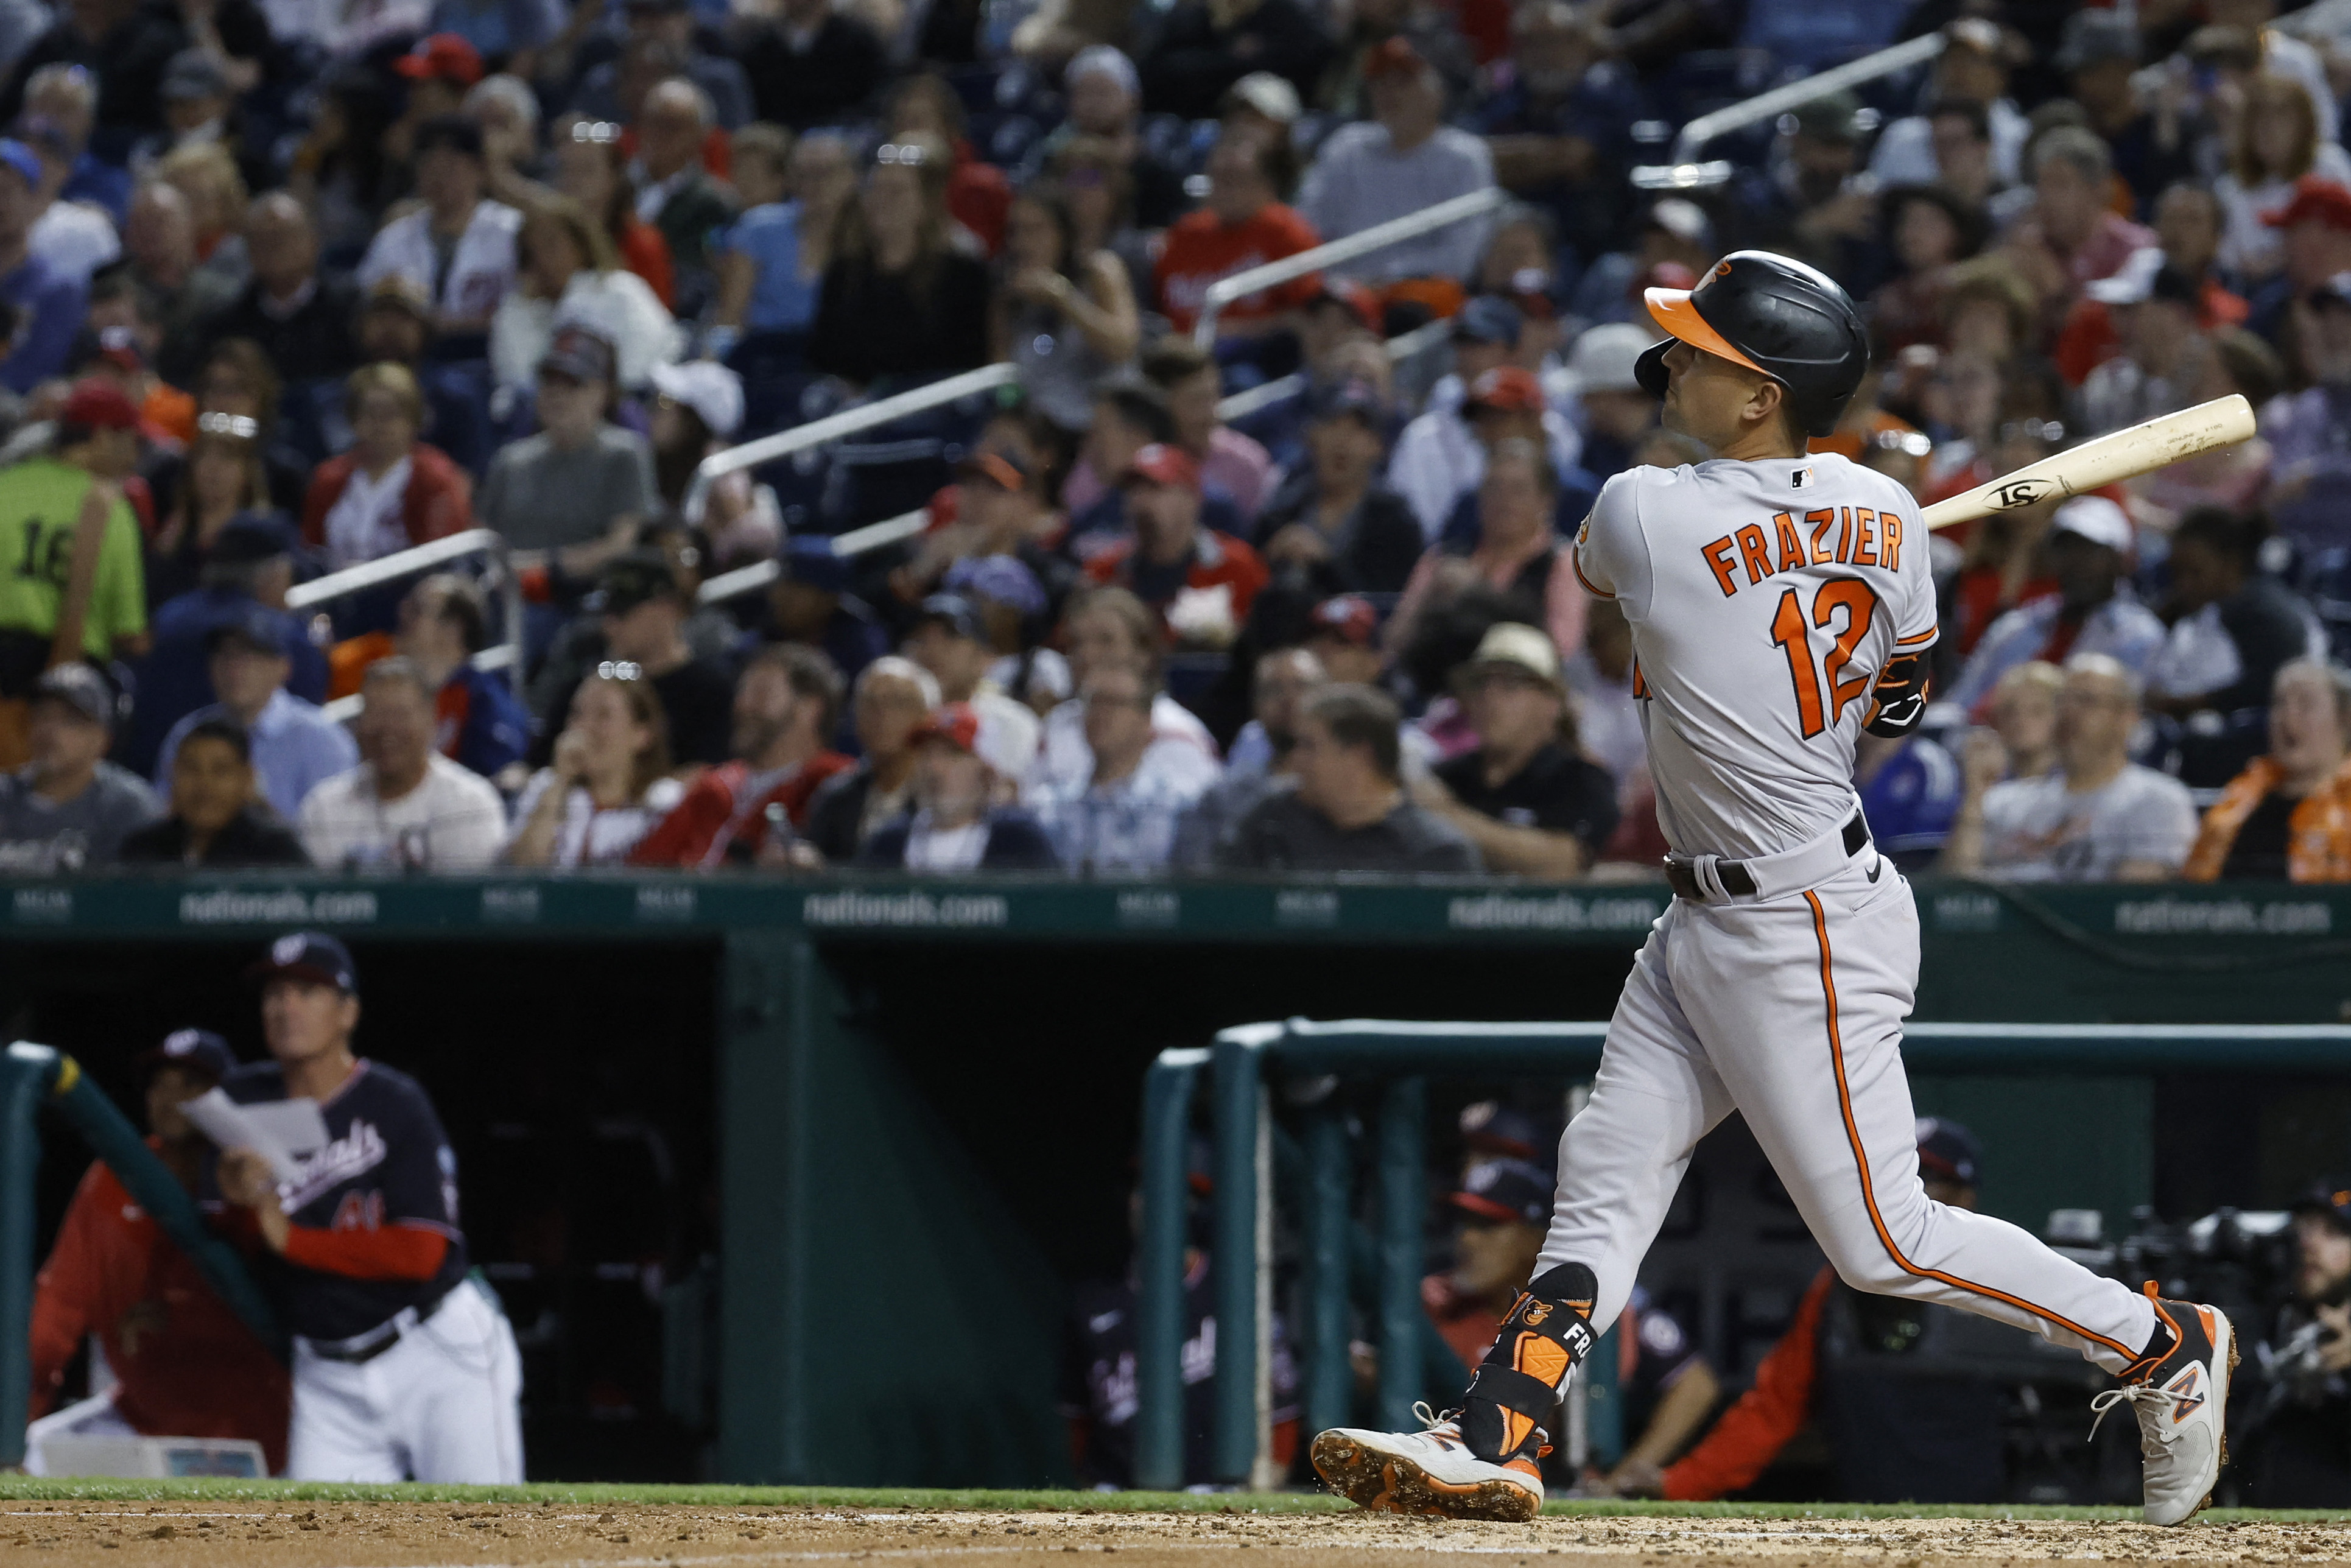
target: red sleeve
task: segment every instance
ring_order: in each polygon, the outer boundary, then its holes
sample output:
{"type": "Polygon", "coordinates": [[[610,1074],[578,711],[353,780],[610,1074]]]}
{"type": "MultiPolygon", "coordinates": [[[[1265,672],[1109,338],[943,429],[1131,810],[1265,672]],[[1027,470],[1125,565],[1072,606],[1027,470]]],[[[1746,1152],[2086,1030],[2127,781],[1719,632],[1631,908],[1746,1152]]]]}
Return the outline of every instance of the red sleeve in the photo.
{"type": "Polygon", "coordinates": [[[428,1281],[438,1271],[446,1254],[448,1238],[443,1232],[420,1226],[397,1224],[377,1228],[334,1229],[290,1226],[284,1254],[287,1261],[310,1270],[360,1280],[428,1281]]]}
{"type": "Polygon", "coordinates": [[[46,1414],[62,1381],[66,1366],[86,1335],[116,1320],[131,1302],[105,1301],[104,1248],[108,1188],[116,1185],[103,1177],[103,1165],[93,1163],[78,1186],[48,1258],[37,1277],[31,1327],[31,1400],[28,1416],[46,1414]]]}
{"type": "Polygon", "coordinates": [[[1231,536],[1219,536],[1219,543],[1228,554],[1227,564],[1218,576],[1230,586],[1235,616],[1246,618],[1255,596],[1270,582],[1270,570],[1251,546],[1231,536]]]}
{"type": "Polygon", "coordinates": [[[315,469],[306,494],[300,531],[306,542],[313,546],[321,546],[325,543],[324,524],[327,514],[339,496],[350,468],[340,460],[331,459],[315,469]]]}
{"type": "MultiPolygon", "coordinates": [[[[1284,232],[1281,246],[1270,259],[1279,259],[1313,248],[1322,243],[1311,224],[1295,209],[1282,204],[1271,210],[1284,232]]],[[[1318,271],[1277,287],[1271,293],[1273,300],[1281,308],[1301,308],[1320,292],[1322,281],[1318,271]]]]}
{"type": "Polygon", "coordinates": [[[417,443],[410,495],[406,498],[405,523],[412,545],[422,544],[465,530],[471,523],[469,481],[454,462],[424,443],[417,443]]]}
{"type": "Polygon", "coordinates": [[[692,786],[673,810],[638,842],[628,857],[629,863],[641,866],[686,867],[698,864],[731,813],[732,796],[707,773],[692,786]]]}
{"type": "Polygon", "coordinates": [[[1792,1323],[1759,1366],[1754,1385],[1726,1412],[1697,1447],[1664,1472],[1663,1497],[1672,1500],[1706,1500],[1719,1498],[1750,1485],[1809,1418],[1815,1372],[1819,1318],[1835,1274],[1824,1267],[1807,1291],[1792,1323]]]}

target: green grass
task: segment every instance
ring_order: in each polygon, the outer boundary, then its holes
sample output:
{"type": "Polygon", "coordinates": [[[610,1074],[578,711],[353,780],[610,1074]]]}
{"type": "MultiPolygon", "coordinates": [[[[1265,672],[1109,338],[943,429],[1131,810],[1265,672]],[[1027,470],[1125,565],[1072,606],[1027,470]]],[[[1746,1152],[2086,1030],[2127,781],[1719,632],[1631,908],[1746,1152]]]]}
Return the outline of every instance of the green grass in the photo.
{"type": "MultiPolygon", "coordinates": [[[[63,1479],[0,1475],[0,1503],[54,1501],[182,1502],[234,1501],[364,1503],[500,1503],[528,1505],[653,1505],[865,1511],[1169,1512],[1309,1515],[1346,1511],[1350,1506],[1335,1497],[1306,1491],[1249,1494],[770,1487],[704,1484],[536,1483],[515,1487],[373,1485],[223,1479],[63,1479]]],[[[2136,1509],[2011,1505],[1887,1505],[1597,1500],[1552,1502],[1546,1516],[1798,1520],[2013,1519],[2085,1522],[2135,1521],[2136,1509]]],[[[2351,1511],[2215,1510],[2199,1516],[2199,1523],[2351,1523],[2351,1511]]]]}

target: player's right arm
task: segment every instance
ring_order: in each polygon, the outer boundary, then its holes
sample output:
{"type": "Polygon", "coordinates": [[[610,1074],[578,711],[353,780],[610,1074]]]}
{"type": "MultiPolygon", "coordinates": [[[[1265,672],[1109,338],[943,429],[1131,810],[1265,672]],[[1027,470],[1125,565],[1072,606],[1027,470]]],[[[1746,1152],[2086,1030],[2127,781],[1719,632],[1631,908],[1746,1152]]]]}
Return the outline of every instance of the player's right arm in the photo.
{"type": "Polygon", "coordinates": [[[1657,470],[1636,467],[1612,476],[1604,485],[1576,535],[1570,557],[1581,586],[1596,597],[1616,601],[1631,622],[1646,620],[1653,580],[1647,542],[1640,526],[1640,485],[1657,470]]]}

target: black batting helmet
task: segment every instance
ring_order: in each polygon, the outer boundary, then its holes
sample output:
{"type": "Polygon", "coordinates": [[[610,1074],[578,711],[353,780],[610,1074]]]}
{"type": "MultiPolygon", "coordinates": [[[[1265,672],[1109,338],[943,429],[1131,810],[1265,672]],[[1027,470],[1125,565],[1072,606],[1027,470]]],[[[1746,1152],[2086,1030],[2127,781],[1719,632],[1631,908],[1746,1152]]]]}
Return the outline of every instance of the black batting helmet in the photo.
{"type": "Polygon", "coordinates": [[[1673,337],[1648,349],[1636,362],[1635,375],[1644,389],[1662,397],[1669,382],[1663,360],[1675,338],[1780,382],[1801,426],[1811,435],[1829,434],[1860,383],[1868,361],[1868,334],[1851,298],[1838,284],[1810,266],[1771,253],[1745,249],[1720,258],[1694,290],[1648,288],[1645,296],[1650,313],[1673,337]]]}

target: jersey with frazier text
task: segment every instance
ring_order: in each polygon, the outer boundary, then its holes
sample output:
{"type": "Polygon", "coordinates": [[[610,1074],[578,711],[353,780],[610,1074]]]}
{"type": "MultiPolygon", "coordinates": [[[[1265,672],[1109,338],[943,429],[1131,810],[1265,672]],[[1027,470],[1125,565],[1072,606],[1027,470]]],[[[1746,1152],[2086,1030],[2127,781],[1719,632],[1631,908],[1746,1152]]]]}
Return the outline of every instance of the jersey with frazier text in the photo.
{"type": "Polygon", "coordinates": [[[1891,479],[1832,454],[1625,471],[1609,479],[1576,537],[1576,568],[1587,590],[1616,601],[1630,624],[1660,827],[1674,852],[1740,860],[1792,850],[1840,829],[1858,808],[1852,780],[1858,732],[1874,716],[1873,685],[1890,660],[1924,652],[1937,638],[1928,538],[1913,497],[1891,479]]]}
{"type": "MultiPolygon", "coordinates": [[[[298,1336],[336,1342],[364,1334],[409,1307],[435,1302],[464,1277],[468,1267],[464,1236],[459,1228],[455,1157],[429,1098],[413,1078],[363,1058],[342,1087],[320,1105],[329,1141],[303,1159],[296,1180],[280,1187],[280,1204],[292,1225],[321,1229],[373,1231],[396,1227],[424,1228],[447,1237],[447,1248],[431,1280],[367,1279],[287,1265],[279,1275],[287,1328],[298,1336]]],[[[233,1101],[250,1103],[287,1098],[280,1070],[274,1061],[242,1066],[223,1086],[233,1101]]]]}

